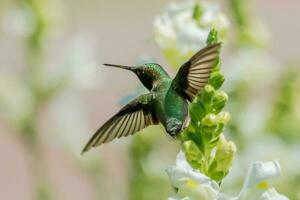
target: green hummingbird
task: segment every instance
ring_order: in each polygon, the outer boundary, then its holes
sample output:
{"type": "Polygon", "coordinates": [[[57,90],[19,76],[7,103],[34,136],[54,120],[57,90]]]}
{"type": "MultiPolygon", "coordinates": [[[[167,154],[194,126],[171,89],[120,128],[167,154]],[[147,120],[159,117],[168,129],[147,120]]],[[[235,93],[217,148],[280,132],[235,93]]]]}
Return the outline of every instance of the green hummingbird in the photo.
{"type": "Polygon", "coordinates": [[[199,51],[195,54],[186,62],[182,66],[173,80],[168,74],[159,64],[153,63],[148,63],[138,66],[129,66],[110,64],[103,65],[120,68],[134,72],[142,83],[150,92],[146,94],[141,95],[127,104],[94,133],[84,148],[82,154],[92,148],[111,141],[116,138],[125,137],[133,134],[145,128],[150,125],[162,124],[169,135],[175,137],[180,133],[188,116],[188,102],[192,102],[197,95],[207,83],[213,68],[218,61],[221,43],[209,45],[199,51]]]}

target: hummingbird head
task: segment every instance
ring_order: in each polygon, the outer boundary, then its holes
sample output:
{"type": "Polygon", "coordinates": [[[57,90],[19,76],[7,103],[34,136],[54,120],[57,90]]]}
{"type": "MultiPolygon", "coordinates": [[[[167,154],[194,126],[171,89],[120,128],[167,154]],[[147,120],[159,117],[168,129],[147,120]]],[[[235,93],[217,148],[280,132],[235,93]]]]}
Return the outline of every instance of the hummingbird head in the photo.
{"type": "Polygon", "coordinates": [[[103,65],[108,66],[120,68],[124,69],[129,70],[135,73],[143,84],[148,90],[151,90],[155,82],[160,80],[163,78],[168,77],[169,79],[169,76],[165,70],[158,64],[154,63],[146,63],[146,64],[135,66],[116,65],[114,64],[105,64],[103,65]]]}

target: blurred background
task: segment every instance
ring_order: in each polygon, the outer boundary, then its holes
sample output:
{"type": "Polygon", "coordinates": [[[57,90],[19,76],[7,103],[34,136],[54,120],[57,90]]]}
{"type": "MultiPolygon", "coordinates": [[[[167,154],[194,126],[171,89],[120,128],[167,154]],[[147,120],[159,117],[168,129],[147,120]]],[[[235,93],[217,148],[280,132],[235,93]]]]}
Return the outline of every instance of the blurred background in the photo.
{"type": "MultiPolygon", "coordinates": [[[[89,0],[85,1],[73,0],[0,0],[0,186],[0,199],[21,199],[60,200],[77,199],[106,200],[122,199],[137,200],[166,199],[171,189],[164,169],[174,162],[180,145],[166,135],[160,126],[147,129],[134,137],[124,138],[100,147],[81,156],[81,150],[93,132],[123,105],[138,94],[145,92],[135,75],[126,71],[103,67],[101,63],[112,63],[130,65],[147,61],[155,61],[166,67],[167,71],[174,76],[177,70],[169,65],[161,50],[155,41],[153,24],[155,16],[159,15],[168,2],[160,0],[145,1],[135,0],[119,1],[89,0]]],[[[232,26],[228,32],[229,38],[223,52],[223,69],[226,79],[224,90],[229,93],[230,100],[227,109],[231,114],[232,119],[226,133],[238,146],[238,154],[231,172],[226,179],[226,190],[234,193],[240,190],[246,168],[255,160],[279,160],[282,167],[282,175],[275,183],[278,190],[292,199],[300,199],[300,98],[299,37],[300,33],[299,12],[300,2],[296,0],[276,1],[272,0],[242,2],[247,3],[247,14],[258,19],[259,32],[254,31],[253,39],[248,41],[238,41],[236,37],[240,25],[234,10],[234,0],[217,1],[228,16],[232,26]]]]}

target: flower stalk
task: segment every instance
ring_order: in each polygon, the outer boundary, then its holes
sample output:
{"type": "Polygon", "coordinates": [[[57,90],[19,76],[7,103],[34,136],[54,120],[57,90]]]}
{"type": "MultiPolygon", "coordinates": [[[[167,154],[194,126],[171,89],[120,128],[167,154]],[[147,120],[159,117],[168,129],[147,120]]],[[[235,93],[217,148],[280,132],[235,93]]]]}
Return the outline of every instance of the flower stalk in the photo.
{"type": "Polygon", "coordinates": [[[24,139],[24,143],[30,154],[32,158],[30,163],[36,189],[35,199],[40,200],[49,200],[53,199],[53,195],[51,189],[51,185],[48,180],[46,169],[44,165],[43,152],[42,148],[40,144],[37,127],[37,123],[38,115],[44,101],[43,94],[40,81],[40,75],[41,71],[40,66],[42,58],[42,41],[44,37],[44,32],[47,25],[46,24],[41,14],[40,16],[35,1],[24,1],[24,4],[29,7],[33,15],[36,22],[36,26],[26,42],[27,54],[28,59],[27,62],[27,67],[28,71],[27,76],[27,82],[33,101],[33,105],[31,110],[28,116],[22,121],[20,131],[24,139]]]}
{"type": "MultiPolygon", "coordinates": [[[[228,173],[236,153],[236,148],[234,143],[226,140],[222,132],[223,132],[224,127],[230,119],[230,115],[227,111],[222,111],[228,100],[228,95],[223,91],[219,90],[225,79],[220,70],[221,61],[220,58],[214,67],[211,78],[208,83],[198,95],[195,100],[191,103],[189,108],[190,118],[190,122],[188,126],[181,135],[182,148],[190,165],[204,174],[216,181],[220,182],[228,173]]],[[[216,30],[212,29],[209,34],[207,40],[208,45],[213,44],[218,42],[218,34],[216,30]]]]}

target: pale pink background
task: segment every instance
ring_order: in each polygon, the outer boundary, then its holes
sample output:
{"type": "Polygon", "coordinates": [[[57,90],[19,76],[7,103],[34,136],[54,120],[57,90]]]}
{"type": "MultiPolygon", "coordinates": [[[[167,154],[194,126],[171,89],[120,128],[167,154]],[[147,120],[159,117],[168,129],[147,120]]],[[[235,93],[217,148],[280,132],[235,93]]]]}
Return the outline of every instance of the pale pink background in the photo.
{"type": "MultiPolygon", "coordinates": [[[[60,33],[59,41],[54,41],[55,49],[64,46],[64,39],[76,33],[82,33],[88,35],[99,55],[99,65],[103,62],[110,62],[126,64],[135,63],[141,54],[152,56],[162,63],[167,63],[162,59],[159,49],[151,40],[153,18],[167,1],[154,0],[150,1],[134,0],[121,1],[113,0],[108,1],[100,0],[69,0],[64,1],[65,19],[64,26],[60,33]]],[[[300,0],[287,0],[283,1],[275,0],[256,0],[256,11],[264,20],[269,27],[273,36],[271,53],[283,63],[291,58],[299,58],[300,14],[299,10],[300,6],[300,0]]],[[[15,200],[19,199],[26,200],[32,199],[33,191],[31,177],[28,170],[27,155],[22,144],[14,134],[13,130],[0,120],[0,199],[15,200]]],[[[66,200],[94,199],[92,187],[86,177],[75,163],[76,162],[57,145],[45,145],[46,158],[51,179],[55,186],[57,200],[66,200]]],[[[134,90],[138,81],[134,75],[122,71],[103,69],[106,75],[101,86],[90,91],[83,92],[89,105],[89,115],[91,130],[96,128],[118,109],[118,102],[120,98],[134,90]],[[112,78],[113,82],[109,83],[112,78]]],[[[106,149],[101,150],[102,157],[109,167],[106,178],[109,183],[101,190],[117,188],[115,194],[103,194],[104,199],[121,199],[126,193],[126,162],[127,164],[126,152],[118,153],[118,143],[108,145],[106,149]]],[[[14,41],[9,37],[2,34],[0,29],[0,67],[7,63],[18,68],[21,55],[14,53],[16,48],[20,48],[18,41],[14,41]]],[[[9,4],[9,0],[1,0],[3,5],[9,4]]],[[[3,6],[0,10],[0,19],[4,8],[3,6]]],[[[46,128],[45,123],[41,122],[41,127],[46,128]]]]}

